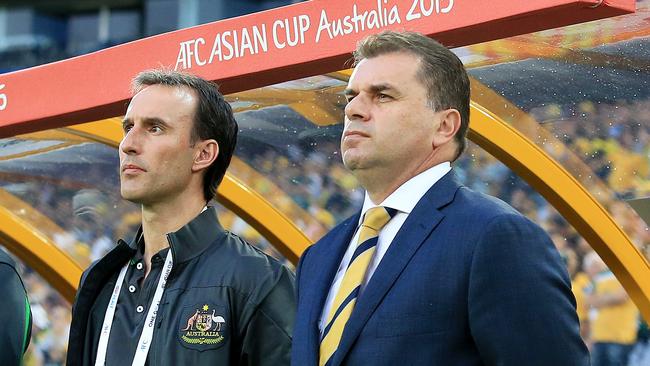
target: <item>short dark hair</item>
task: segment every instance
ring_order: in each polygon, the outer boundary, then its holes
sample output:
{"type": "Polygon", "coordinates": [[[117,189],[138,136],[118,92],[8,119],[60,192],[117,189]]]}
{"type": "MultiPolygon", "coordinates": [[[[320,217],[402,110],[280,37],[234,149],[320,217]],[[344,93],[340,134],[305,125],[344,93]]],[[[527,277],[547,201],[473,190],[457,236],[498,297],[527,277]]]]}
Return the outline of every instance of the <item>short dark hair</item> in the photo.
{"type": "Polygon", "coordinates": [[[466,147],[466,136],[469,125],[470,84],[468,76],[463,64],[457,56],[447,48],[431,38],[415,32],[405,32],[385,31],[377,34],[371,35],[359,42],[353,54],[355,67],[361,60],[371,58],[390,53],[405,52],[413,54],[421,60],[419,75],[427,89],[430,106],[435,111],[452,108],[459,111],[461,118],[461,127],[454,137],[458,146],[457,153],[454,160],[460,156],[466,147]]]}
{"type": "Polygon", "coordinates": [[[148,70],[140,73],[135,77],[132,84],[134,95],[145,87],[153,85],[161,85],[173,87],[187,87],[194,91],[198,98],[197,106],[195,111],[193,127],[191,132],[190,143],[193,144],[200,140],[214,139],[218,142],[219,152],[216,161],[210,165],[204,175],[203,184],[204,197],[207,202],[215,197],[218,186],[221,182],[230,163],[236,145],[238,126],[233,114],[232,108],[219,91],[216,84],[191,74],[169,70],[148,70]]]}

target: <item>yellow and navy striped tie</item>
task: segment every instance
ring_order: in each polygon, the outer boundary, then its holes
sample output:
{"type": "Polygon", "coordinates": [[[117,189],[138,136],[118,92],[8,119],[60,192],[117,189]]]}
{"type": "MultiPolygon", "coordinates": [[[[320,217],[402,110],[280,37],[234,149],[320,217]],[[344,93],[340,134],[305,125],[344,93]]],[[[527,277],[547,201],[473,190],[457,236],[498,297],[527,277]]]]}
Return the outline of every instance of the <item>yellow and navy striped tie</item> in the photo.
{"type": "Polygon", "coordinates": [[[365,215],[359,231],[359,236],[356,249],[352,257],[328,315],[326,325],[321,340],[319,365],[324,366],[331,359],[337,348],[341,339],[343,331],[355,305],[360,287],[365,277],[367,269],[375,253],[379,232],[395,213],[397,210],[381,207],[373,207],[365,215]]]}

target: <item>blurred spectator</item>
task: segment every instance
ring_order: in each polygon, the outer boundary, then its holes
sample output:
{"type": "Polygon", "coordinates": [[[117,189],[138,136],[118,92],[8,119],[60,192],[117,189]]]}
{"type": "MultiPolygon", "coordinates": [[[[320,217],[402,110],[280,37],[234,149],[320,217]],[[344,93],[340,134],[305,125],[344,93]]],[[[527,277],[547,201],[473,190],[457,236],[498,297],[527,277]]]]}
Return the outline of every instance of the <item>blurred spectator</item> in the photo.
{"type": "Polygon", "coordinates": [[[571,279],[572,290],[576,299],[576,307],[577,313],[580,323],[580,333],[584,340],[589,340],[589,330],[588,307],[586,303],[586,293],[591,283],[588,275],[582,270],[581,266],[580,259],[574,250],[568,247],[564,247],[560,252],[567,266],[567,269],[571,279]]]}
{"type": "Polygon", "coordinates": [[[650,365],[650,330],[647,323],[645,321],[641,321],[639,328],[637,343],[634,348],[630,355],[628,366],[645,365],[650,365]]]}
{"type": "Polygon", "coordinates": [[[593,343],[591,351],[593,366],[626,366],[637,336],[638,322],[639,313],[632,301],[618,281],[602,260],[595,252],[591,252],[584,259],[585,270],[591,279],[593,288],[590,294],[586,296],[585,303],[590,309],[591,339],[593,343]]]}

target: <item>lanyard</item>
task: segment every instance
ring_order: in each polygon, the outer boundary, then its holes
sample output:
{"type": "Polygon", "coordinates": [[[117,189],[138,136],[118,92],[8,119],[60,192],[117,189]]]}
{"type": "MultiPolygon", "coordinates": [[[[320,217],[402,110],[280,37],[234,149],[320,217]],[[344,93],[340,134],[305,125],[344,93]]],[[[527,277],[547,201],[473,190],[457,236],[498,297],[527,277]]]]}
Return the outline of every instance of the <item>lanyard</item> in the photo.
{"type": "MultiPolygon", "coordinates": [[[[163,272],[160,276],[157,287],[150,305],[136,351],[132,366],[143,366],[146,361],[152,338],[158,308],[168,277],[173,265],[171,251],[171,247],[167,254],[164,266],[163,272]]],[[[120,292],[126,273],[128,266],[128,262],[121,270],[116,283],[107,308],[101,331],[100,336],[95,366],[104,366],[105,364],[108,341],[115,313],[117,303],[120,292]]]]}

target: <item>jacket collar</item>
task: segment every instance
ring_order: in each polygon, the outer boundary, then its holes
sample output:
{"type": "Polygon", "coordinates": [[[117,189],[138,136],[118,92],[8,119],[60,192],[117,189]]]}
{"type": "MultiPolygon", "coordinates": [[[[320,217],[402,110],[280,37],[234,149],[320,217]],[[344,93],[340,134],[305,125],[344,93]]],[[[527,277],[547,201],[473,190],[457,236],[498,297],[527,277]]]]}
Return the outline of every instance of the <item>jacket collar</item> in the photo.
{"type": "MultiPolygon", "coordinates": [[[[172,256],[174,263],[180,263],[188,261],[200,255],[209,246],[219,238],[226,234],[218,220],[215,207],[210,206],[187,224],[175,232],[166,235],[172,251],[172,256]]],[[[128,245],[135,250],[141,245],[144,245],[144,240],[142,234],[142,227],[141,225],[135,236],[128,245]]]]}

